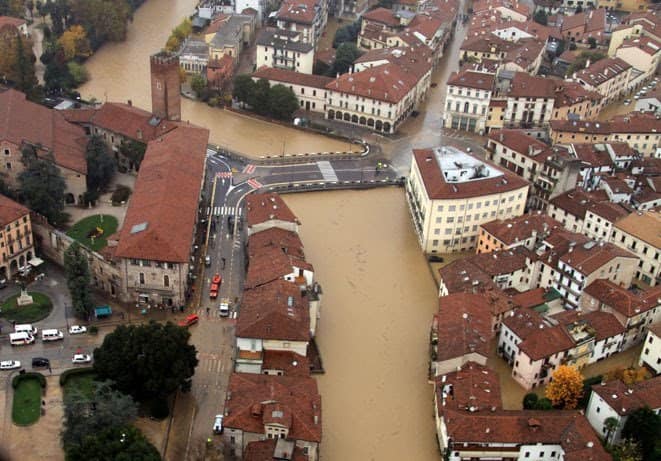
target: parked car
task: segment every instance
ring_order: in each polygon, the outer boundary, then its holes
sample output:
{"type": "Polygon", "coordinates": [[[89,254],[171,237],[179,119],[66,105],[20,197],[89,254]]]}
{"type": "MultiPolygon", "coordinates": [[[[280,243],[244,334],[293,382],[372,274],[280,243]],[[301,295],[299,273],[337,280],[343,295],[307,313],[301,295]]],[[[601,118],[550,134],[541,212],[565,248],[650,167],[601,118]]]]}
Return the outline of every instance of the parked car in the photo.
{"type": "Polygon", "coordinates": [[[82,364],[89,363],[93,360],[89,354],[74,354],[72,358],[72,363],[75,364],[82,364]]]}
{"type": "Polygon", "coordinates": [[[625,105],[629,105],[631,104],[631,100],[629,99],[625,99],[623,103],[625,105]]]}
{"type": "Polygon", "coordinates": [[[50,367],[50,360],[47,358],[39,357],[35,357],[33,358],[32,359],[32,368],[50,367]]]}
{"type": "Polygon", "coordinates": [[[7,286],[7,280],[5,278],[1,278],[0,281],[0,289],[6,288],[7,286]]]}
{"type": "Polygon", "coordinates": [[[206,257],[205,255],[205,266],[209,267],[210,265],[211,267],[211,257],[207,255],[206,257]]]}
{"type": "Polygon", "coordinates": [[[222,317],[226,317],[230,315],[229,300],[225,298],[224,297],[219,305],[219,315],[222,317]]]}
{"type": "Polygon", "coordinates": [[[199,320],[199,316],[195,314],[191,314],[186,317],[187,318],[183,320],[178,323],[179,326],[186,327],[190,326],[198,322],[199,320]]]}
{"type": "Polygon", "coordinates": [[[222,413],[215,416],[215,417],[213,425],[213,432],[216,434],[221,434],[223,431],[223,417],[222,413]]]}
{"type": "Polygon", "coordinates": [[[21,362],[19,361],[12,360],[8,360],[6,361],[0,361],[0,370],[9,370],[16,369],[21,367],[21,362]]]}
{"type": "Polygon", "coordinates": [[[83,334],[87,332],[87,328],[84,326],[76,325],[72,325],[69,329],[69,334],[74,335],[79,334],[83,334]]]}

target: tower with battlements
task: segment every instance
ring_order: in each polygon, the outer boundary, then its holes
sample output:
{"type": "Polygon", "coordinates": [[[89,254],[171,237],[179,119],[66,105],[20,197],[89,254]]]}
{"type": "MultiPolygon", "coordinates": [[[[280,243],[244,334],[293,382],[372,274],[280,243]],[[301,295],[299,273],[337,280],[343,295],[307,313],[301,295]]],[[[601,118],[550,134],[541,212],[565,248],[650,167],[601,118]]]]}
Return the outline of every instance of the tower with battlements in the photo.
{"type": "Polygon", "coordinates": [[[179,59],[176,55],[166,52],[160,52],[150,56],[151,85],[152,113],[158,118],[177,121],[181,119],[180,79],[179,74],[179,59]]]}

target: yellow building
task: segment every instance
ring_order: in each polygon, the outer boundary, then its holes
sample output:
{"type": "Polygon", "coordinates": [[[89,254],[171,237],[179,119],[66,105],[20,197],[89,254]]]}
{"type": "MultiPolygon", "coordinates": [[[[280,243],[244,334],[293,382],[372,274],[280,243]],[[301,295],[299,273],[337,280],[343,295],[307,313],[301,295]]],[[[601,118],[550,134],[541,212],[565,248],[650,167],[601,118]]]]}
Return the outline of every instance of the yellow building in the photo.
{"type": "Polygon", "coordinates": [[[627,12],[637,12],[646,10],[650,3],[648,0],[598,0],[598,8],[604,8],[610,10],[615,10],[627,12]]]}
{"type": "Polygon", "coordinates": [[[7,279],[17,272],[20,268],[25,266],[35,257],[33,242],[31,222],[29,209],[3,195],[0,195],[0,253],[1,257],[0,266],[0,278],[7,279]]]}

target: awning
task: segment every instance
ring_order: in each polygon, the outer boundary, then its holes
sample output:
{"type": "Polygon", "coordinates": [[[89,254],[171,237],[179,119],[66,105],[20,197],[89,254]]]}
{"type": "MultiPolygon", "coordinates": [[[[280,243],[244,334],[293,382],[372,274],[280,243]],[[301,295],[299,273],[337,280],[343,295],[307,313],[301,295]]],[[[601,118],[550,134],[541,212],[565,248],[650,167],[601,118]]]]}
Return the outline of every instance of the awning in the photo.
{"type": "Polygon", "coordinates": [[[107,306],[100,306],[95,308],[95,314],[96,318],[109,317],[112,313],[112,311],[110,306],[106,305],[107,306]]]}
{"type": "Polygon", "coordinates": [[[35,257],[28,261],[29,265],[34,266],[32,267],[37,267],[44,263],[44,260],[40,259],[42,258],[35,257]]]}

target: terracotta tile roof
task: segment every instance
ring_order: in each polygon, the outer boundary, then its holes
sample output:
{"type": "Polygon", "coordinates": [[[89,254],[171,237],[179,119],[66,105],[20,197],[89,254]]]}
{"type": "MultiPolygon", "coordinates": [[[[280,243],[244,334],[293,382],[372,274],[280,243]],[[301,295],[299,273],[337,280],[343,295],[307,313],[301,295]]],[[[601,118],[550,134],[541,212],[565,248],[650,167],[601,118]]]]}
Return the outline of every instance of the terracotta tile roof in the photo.
{"type": "Polygon", "coordinates": [[[176,123],[154,117],[151,113],[137,107],[128,104],[116,103],[105,103],[96,112],[91,119],[90,123],[138,141],[145,142],[152,140],[176,128],[176,123]]]}
{"type": "Polygon", "coordinates": [[[612,223],[614,223],[620,219],[629,215],[630,211],[623,206],[622,205],[610,202],[600,202],[591,205],[588,209],[589,212],[596,215],[601,217],[612,223]]]}
{"type": "Polygon", "coordinates": [[[581,219],[585,219],[586,212],[594,203],[605,202],[609,200],[607,194],[602,190],[596,192],[590,193],[580,189],[572,189],[552,199],[550,202],[553,206],[557,207],[574,216],[581,219]]]}
{"type": "Polygon", "coordinates": [[[391,28],[400,26],[400,20],[395,14],[392,10],[380,7],[367,12],[362,15],[362,19],[365,20],[382,24],[391,27],[391,28]]]}
{"type": "Polygon", "coordinates": [[[518,270],[524,270],[527,266],[527,261],[534,259],[534,254],[522,246],[509,250],[499,250],[487,253],[483,253],[472,255],[466,258],[482,271],[492,277],[504,274],[510,274],[518,270]]]}
{"type": "Polygon", "coordinates": [[[295,267],[312,271],[313,269],[312,265],[304,260],[287,254],[280,248],[273,246],[268,247],[263,247],[260,251],[255,251],[249,261],[245,282],[246,288],[254,288],[282,278],[295,272],[295,267]]]}
{"type": "Polygon", "coordinates": [[[307,357],[290,351],[268,350],[263,350],[263,357],[262,370],[277,370],[282,371],[284,376],[303,377],[310,377],[310,363],[307,357]]]}
{"type": "Polygon", "coordinates": [[[197,212],[205,165],[209,130],[183,124],[179,128],[165,134],[162,138],[149,142],[135,185],[121,231],[116,253],[117,257],[179,263],[189,263],[194,230],[197,219],[197,212]]]}
{"type": "Polygon", "coordinates": [[[586,324],[594,330],[595,341],[599,341],[616,336],[625,332],[625,327],[617,319],[614,315],[607,312],[599,311],[593,311],[585,313],[577,310],[566,310],[551,316],[551,317],[567,328],[568,332],[573,325],[580,324],[586,324]]]}
{"type": "Polygon", "coordinates": [[[227,14],[220,14],[210,22],[206,29],[202,32],[206,35],[210,34],[214,34],[218,32],[222,25],[228,21],[231,15],[227,14]]]}
{"type": "Polygon", "coordinates": [[[598,279],[593,282],[584,289],[584,292],[595,299],[601,304],[591,307],[596,308],[602,304],[611,308],[619,312],[626,317],[633,317],[656,307],[660,305],[659,299],[661,299],[661,284],[643,291],[628,290],[606,279],[598,279]]]}
{"type": "Polygon", "coordinates": [[[512,42],[507,41],[494,35],[489,36],[467,37],[462,44],[460,49],[463,51],[490,53],[495,53],[499,55],[517,46],[512,42]]]}
{"type": "Polygon", "coordinates": [[[425,37],[426,41],[431,41],[441,28],[444,22],[443,18],[432,15],[426,12],[421,12],[414,17],[408,25],[407,30],[412,33],[418,33],[425,37]]]}
{"type": "Polygon", "coordinates": [[[336,58],[336,50],[331,48],[332,49],[318,50],[315,54],[315,60],[322,62],[328,65],[332,65],[336,58]]]}
{"type": "Polygon", "coordinates": [[[395,47],[371,50],[363,54],[354,62],[355,64],[366,63],[379,63],[388,62],[397,66],[406,74],[411,74],[418,80],[422,79],[432,68],[432,63],[431,50],[420,42],[415,45],[395,47]]]}
{"type": "Polygon", "coordinates": [[[56,165],[84,174],[87,174],[86,151],[87,139],[83,129],[67,121],[59,112],[34,103],[27,100],[25,94],[12,89],[0,93],[0,140],[4,140],[20,146],[25,142],[43,147],[39,150],[38,155],[42,156],[48,152],[53,154],[56,165]]]}
{"type": "Polygon", "coordinates": [[[603,184],[608,186],[610,190],[614,193],[619,193],[630,194],[632,191],[631,187],[623,180],[615,176],[610,176],[604,177],[602,176],[601,180],[600,185],[603,184]]]}
{"type": "Polygon", "coordinates": [[[641,36],[642,37],[624,40],[620,48],[626,48],[631,47],[639,49],[651,56],[653,56],[657,54],[661,48],[661,43],[649,37],[641,36]]]}
{"type": "Polygon", "coordinates": [[[247,214],[247,222],[249,227],[273,220],[276,220],[300,224],[296,217],[286,204],[279,194],[275,193],[255,193],[247,196],[246,200],[247,214]]]}
{"type": "Polygon", "coordinates": [[[269,340],[296,341],[309,341],[311,336],[310,332],[309,301],[307,297],[302,296],[300,288],[294,284],[283,280],[276,280],[255,288],[244,291],[241,306],[241,311],[236,326],[236,337],[245,338],[255,338],[269,340]]]}
{"type": "Polygon", "coordinates": [[[594,87],[597,87],[614,78],[615,78],[628,71],[632,66],[621,59],[616,57],[612,58],[606,58],[596,61],[588,67],[576,73],[576,77],[581,80],[594,87]]]}
{"type": "Polygon", "coordinates": [[[295,461],[308,461],[308,457],[304,454],[303,449],[294,445],[291,446],[292,452],[279,450],[276,457],[276,445],[287,445],[286,451],[290,448],[291,443],[282,439],[267,439],[265,440],[249,442],[246,446],[242,457],[243,461],[276,461],[280,460],[295,461]]]}
{"type": "Polygon", "coordinates": [[[660,338],[661,338],[661,322],[657,322],[648,326],[648,331],[652,333],[656,336],[660,338]]]}
{"type": "Polygon", "coordinates": [[[22,205],[5,196],[0,194],[0,226],[5,226],[17,220],[30,213],[29,209],[22,205]]]}
{"type": "Polygon", "coordinates": [[[510,149],[517,153],[525,156],[534,160],[537,155],[548,149],[548,145],[536,138],[527,134],[524,130],[508,129],[498,129],[496,130],[491,130],[488,135],[490,139],[510,149]]]}
{"type": "Polygon", "coordinates": [[[498,219],[481,225],[484,230],[506,245],[511,245],[532,237],[536,233],[539,237],[555,228],[562,228],[562,224],[549,216],[539,213],[529,213],[521,216],[505,220],[498,219]]]}
{"type": "Polygon", "coordinates": [[[295,257],[298,259],[305,259],[302,242],[299,236],[296,232],[288,231],[277,227],[273,227],[250,235],[248,239],[248,251],[250,260],[254,257],[258,256],[258,252],[262,251],[268,247],[274,247],[280,249],[287,254],[295,257]]]}
{"type": "Polygon", "coordinates": [[[561,261],[583,274],[587,276],[595,272],[605,264],[618,257],[637,259],[634,254],[609,243],[600,242],[598,243],[590,241],[583,244],[578,244],[574,246],[572,251],[568,251],[560,257],[561,261]]]}
{"type": "Polygon", "coordinates": [[[553,131],[592,134],[599,134],[610,135],[612,132],[611,127],[611,123],[607,121],[591,121],[569,120],[551,120],[550,125],[553,131]]]}
{"type": "Polygon", "coordinates": [[[329,77],[318,75],[306,74],[289,70],[262,66],[252,74],[252,78],[263,78],[272,81],[292,84],[324,89],[333,79],[329,77]]]}
{"type": "Polygon", "coordinates": [[[284,0],[277,13],[276,20],[281,20],[310,25],[313,23],[316,15],[316,0],[284,0]]]}
{"type": "Polygon", "coordinates": [[[611,457],[604,449],[598,436],[585,417],[577,411],[562,410],[540,411],[527,410],[515,411],[498,410],[494,412],[477,412],[473,413],[448,410],[445,415],[445,419],[448,435],[460,450],[462,443],[503,443],[519,445],[534,445],[538,443],[560,445],[564,452],[564,459],[568,461],[611,461],[611,457]]]}
{"type": "Polygon", "coordinates": [[[627,385],[619,380],[614,380],[606,383],[598,384],[592,386],[592,391],[599,395],[607,404],[621,416],[625,416],[638,409],[647,406],[654,410],[661,408],[661,375],[638,383],[627,385]]]}
{"type": "Polygon", "coordinates": [[[435,378],[435,389],[438,405],[438,413],[442,414],[447,409],[460,411],[464,410],[475,411],[489,411],[493,409],[500,409],[502,406],[499,375],[492,369],[469,360],[458,370],[435,378]]]}
{"type": "Polygon", "coordinates": [[[454,293],[478,291],[498,289],[490,276],[479,268],[472,262],[466,258],[455,261],[439,269],[439,273],[440,279],[450,294],[454,293]]]}
{"type": "Polygon", "coordinates": [[[439,311],[434,317],[431,330],[436,332],[438,336],[438,348],[437,361],[449,360],[473,353],[477,353],[487,357],[489,353],[489,341],[492,336],[492,320],[490,312],[485,306],[485,298],[482,294],[462,293],[457,293],[439,298],[439,311]]]}
{"type": "Polygon", "coordinates": [[[0,16],[0,29],[9,26],[17,28],[27,23],[24,19],[8,16],[0,16]]]}
{"type": "Polygon", "coordinates": [[[657,118],[655,114],[651,113],[632,112],[626,115],[618,116],[614,117],[610,122],[612,133],[657,133],[661,132],[661,120],[657,118]]]}
{"type": "Polygon", "coordinates": [[[597,102],[599,101],[604,97],[596,91],[591,91],[586,89],[577,82],[566,82],[562,82],[562,91],[557,94],[554,103],[554,107],[565,107],[586,101],[597,102]]]}
{"type": "Polygon", "coordinates": [[[519,176],[507,170],[495,166],[485,161],[482,162],[502,172],[502,176],[487,178],[459,183],[446,182],[436,157],[431,149],[414,149],[413,154],[419,171],[422,177],[428,197],[433,200],[438,199],[457,199],[502,193],[526,187],[529,183],[519,176]]]}
{"type": "Polygon", "coordinates": [[[547,302],[545,295],[547,291],[543,288],[537,288],[529,290],[513,295],[512,299],[515,304],[519,306],[524,310],[529,308],[533,308],[543,304],[547,302]]]}
{"type": "Polygon", "coordinates": [[[264,434],[265,418],[273,420],[272,405],[277,404],[290,416],[290,422],[288,439],[321,443],[322,435],[321,398],[318,392],[316,381],[312,378],[304,378],[241,373],[233,373],[230,377],[228,388],[228,399],[224,405],[229,414],[224,419],[225,428],[239,429],[245,432],[257,434],[264,434]]]}
{"type": "Polygon", "coordinates": [[[495,80],[495,75],[471,71],[461,71],[453,73],[447,81],[447,85],[472,88],[491,91],[495,80]]]}
{"type": "Polygon", "coordinates": [[[508,97],[521,98],[519,97],[532,98],[554,98],[556,94],[562,92],[562,81],[543,77],[538,77],[530,75],[524,72],[516,72],[509,88],[506,94],[508,97]]]}
{"type": "Polygon", "coordinates": [[[519,350],[524,353],[531,359],[535,361],[541,360],[557,353],[569,350],[575,346],[574,342],[570,337],[564,327],[560,326],[552,326],[544,325],[544,327],[530,332],[530,334],[518,344],[519,350]]]}
{"type": "Polygon", "coordinates": [[[608,153],[605,149],[603,144],[598,145],[603,149],[599,149],[596,144],[590,143],[586,143],[584,144],[572,144],[573,150],[576,157],[584,163],[594,168],[609,166],[613,166],[613,162],[608,153]]]}
{"type": "Polygon", "coordinates": [[[538,58],[545,50],[545,42],[542,41],[536,38],[530,38],[528,39],[522,39],[517,42],[517,46],[506,52],[504,60],[505,63],[511,62],[526,70],[536,62],[538,58]]]}
{"type": "Polygon", "coordinates": [[[397,104],[411,92],[417,83],[415,76],[405,73],[404,70],[394,64],[388,63],[380,66],[372,67],[356,73],[347,73],[340,76],[326,86],[327,89],[344,93],[397,104]]]}
{"type": "Polygon", "coordinates": [[[532,309],[522,308],[516,310],[509,314],[503,319],[502,324],[508,328],[517,336],[521,339],[526,339],[533,333],[545,325],[543,318],[540,313],[532,309]]]}

